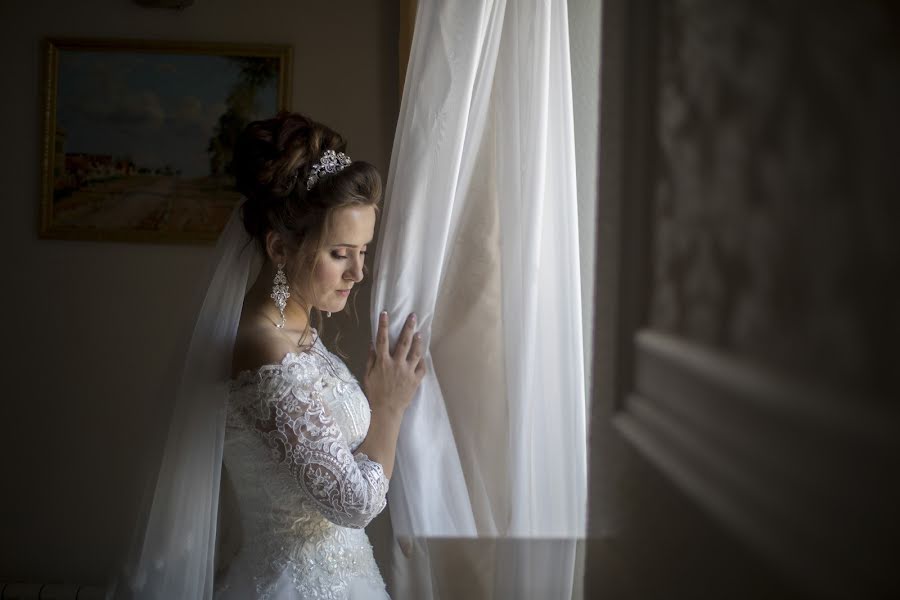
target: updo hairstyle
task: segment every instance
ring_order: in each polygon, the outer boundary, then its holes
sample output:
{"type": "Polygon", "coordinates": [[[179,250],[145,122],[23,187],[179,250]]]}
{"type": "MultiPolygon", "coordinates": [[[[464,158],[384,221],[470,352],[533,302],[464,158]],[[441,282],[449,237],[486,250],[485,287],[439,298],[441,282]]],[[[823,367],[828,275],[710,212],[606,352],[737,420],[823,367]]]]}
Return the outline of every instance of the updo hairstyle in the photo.
{"type": "Polygon", "coordinates": [[[312,165],[318,161],[326,150],[346,152],[346,140],[335,131],[301,114],[282,111],[274,118],[250,123],[240,135],[235,148],[233,166],[237,190],[247,198],[242,211],[243,222],[248,233],[258,242],[265,254],[265,238],[269,230],[277,231],[288,244],[299,250],[311,244],[316,247],[326,239],[331,216],[336,209],[358,205],[372,205],[377,211],[382,193],[381,178],[374,166],[364,161],[355,161],[340,171],[322,178],[307,192],[306,183],[312,165]]]}
{"type": "Polygon", "coordinates": [[[382,180],[376,168],[367,162],[354,161],[339,172],[320,178],[311,190],[307,190],[306,182],[311,168],[327,150],[346,151],[346,142],[342,136],[328,127],[301,114],[283,111],[273,118],[252,122],[243,130],[236,143],[232,167],[237,189],[246,199],[241,213],[246,231],[256,240],[266,258],[265,238],[270,229],[276,231],[299,259],[292,272],[304,272],[311,277],[320,250],[327,240],[333,214],[337,209],[353,206],[373,206],[377,212],[382,193],[382,180]]]}

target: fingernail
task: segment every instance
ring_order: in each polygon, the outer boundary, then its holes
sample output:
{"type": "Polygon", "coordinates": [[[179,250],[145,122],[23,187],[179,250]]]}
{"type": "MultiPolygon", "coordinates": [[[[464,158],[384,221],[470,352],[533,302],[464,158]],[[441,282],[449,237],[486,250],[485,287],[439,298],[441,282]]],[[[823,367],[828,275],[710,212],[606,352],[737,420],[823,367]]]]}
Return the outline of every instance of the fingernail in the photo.
{"type": "Polygon", "coordinates": [[[382,311],[381,313],[381,317],[383,318],[387,317],[387,311],[382,311]]]}
{"type": "Polygon", "coordinates": [[[413,312],[411,316],[413,321],[416,321],[417,317],[415,313],[414,314],[413,312]]]}

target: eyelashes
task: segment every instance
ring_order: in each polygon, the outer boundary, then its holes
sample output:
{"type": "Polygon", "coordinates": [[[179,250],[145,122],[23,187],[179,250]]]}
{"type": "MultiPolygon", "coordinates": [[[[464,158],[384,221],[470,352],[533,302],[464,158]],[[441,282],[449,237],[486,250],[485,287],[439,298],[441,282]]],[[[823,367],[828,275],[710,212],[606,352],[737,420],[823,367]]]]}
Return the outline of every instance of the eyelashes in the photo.
{"type": "MultiPolygon", "coordinates": [[[[336,259],[343,259],[345,260],[349,258],[349,257],[332,252],[332,257],[336,259]]],[[[366,251],[361,251],[360,254],[365,257],[369,253],[366,251]]]]}

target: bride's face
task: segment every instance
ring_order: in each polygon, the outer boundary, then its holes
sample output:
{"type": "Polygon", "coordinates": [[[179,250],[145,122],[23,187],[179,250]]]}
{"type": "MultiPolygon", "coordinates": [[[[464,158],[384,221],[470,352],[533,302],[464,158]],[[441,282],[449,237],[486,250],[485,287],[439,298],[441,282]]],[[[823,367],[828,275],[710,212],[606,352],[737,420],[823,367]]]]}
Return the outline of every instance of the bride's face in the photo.
{"type": "Polygon", "coordinates": [[[322,311],[338,312],[345,308],[351,289],[363,280],[363,266],[369,244],[373,239],[376,216],[374,206],[350,206],[334,211],[329,235],[319,254],[317,264],[313,272],[311,283],[314,289],[315,307],[322,311]]]}

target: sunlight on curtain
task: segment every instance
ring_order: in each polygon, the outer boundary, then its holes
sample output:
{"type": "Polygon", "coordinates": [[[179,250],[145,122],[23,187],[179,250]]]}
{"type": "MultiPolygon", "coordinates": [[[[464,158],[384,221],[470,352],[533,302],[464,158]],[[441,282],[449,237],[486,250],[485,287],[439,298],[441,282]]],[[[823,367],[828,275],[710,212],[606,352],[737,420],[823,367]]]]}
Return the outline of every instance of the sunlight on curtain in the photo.
{"type": "Polygon", "coordinates": [[[584,537],[586,521],[586,436],[574,144],[566,0],[486,0],[474,4],[436,0],[419,5],[393,153],[375,263],[372,311],[373,336],[378,313],[385,308],[392,316],[391,334],[395,340],[406,314],[416,311],[429,352],[429,371],[403,422],[389,500],[395,535],[412,540],[409,555],[397,552],[395,589],[416,598],[450,597],[451,570],[473,573],[479,596],[500,598],[513,589],[522,597],[567,598],[572,586],[575,540],[584,537]]]}

